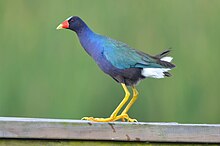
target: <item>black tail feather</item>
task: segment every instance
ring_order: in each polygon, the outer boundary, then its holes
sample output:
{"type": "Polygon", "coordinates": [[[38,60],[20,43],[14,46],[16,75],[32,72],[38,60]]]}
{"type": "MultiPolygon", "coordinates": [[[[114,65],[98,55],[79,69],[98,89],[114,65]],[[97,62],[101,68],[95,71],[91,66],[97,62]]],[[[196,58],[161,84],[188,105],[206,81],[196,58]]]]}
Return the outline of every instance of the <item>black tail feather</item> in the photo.
{"type": "Polygon", "coordinates": [[[158,62],[157,63],[165,67],[166,68],[173,68],[176,66],[170,62],[164,61],[160,59],[164,57],[165,57],[169,54],[171,50],[166,50],[161,53],[155,56],[157,58],[158,62]]]}
{"type": "Polygon", "coordinates": [[[161,53],[155,56],[155,57],[160,59],[168,55],[171,51],[172,50],[166,50],[161,53]]]}
{"type": "Polygon", "coordinates": [[[175,67],[175,65],[169,62],[158,60],[158,64],[159,64],[165,67],[166,68],[170,68],[170,69],[175,67]]]}
{"type": "Polygon", "coordinates": [[[168,72],[163,72],[164,74],[164,76],[169,77],[173,76],[168,72]]]}

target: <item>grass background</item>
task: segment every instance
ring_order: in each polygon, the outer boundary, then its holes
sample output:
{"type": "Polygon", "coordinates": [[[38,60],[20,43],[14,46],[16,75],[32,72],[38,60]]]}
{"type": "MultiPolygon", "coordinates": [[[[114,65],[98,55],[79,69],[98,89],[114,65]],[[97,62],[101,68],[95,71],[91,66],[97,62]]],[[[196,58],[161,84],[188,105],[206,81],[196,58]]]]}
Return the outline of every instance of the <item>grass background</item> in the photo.
{"type": "Polygon", "coordinates": [[[108,117],[122,99],[124,95],[121,86],[101,71],[90,57],[85,52],[80,45],[76,36],[73,32],[65,30],[59,32],[55,29],[63,20],[72,15],[80,16],[94,31],[124,42],[135,48],[151,54],[156,54],[167,48],[172,47],[172,55],[177,66],[172,72],[173,77],[159,80],[155,79],[147,79],[141,82],[138,87],[140,95],[137,101],[129,112],[130,116],[136,118],[140,121],[145,121],[193,123],[220,123],[220,97],[219,93],[220,85],[220,79],[219,75],[220,69],[219,61],[220,45],[220,0],[141,0],[136,1],[132,0],[55,0],[40,1],[28,0],[18,0],[14,1],[2,0],[0,2],[0,116],[37,117],[79,119],[84,116],[108,117]]]}

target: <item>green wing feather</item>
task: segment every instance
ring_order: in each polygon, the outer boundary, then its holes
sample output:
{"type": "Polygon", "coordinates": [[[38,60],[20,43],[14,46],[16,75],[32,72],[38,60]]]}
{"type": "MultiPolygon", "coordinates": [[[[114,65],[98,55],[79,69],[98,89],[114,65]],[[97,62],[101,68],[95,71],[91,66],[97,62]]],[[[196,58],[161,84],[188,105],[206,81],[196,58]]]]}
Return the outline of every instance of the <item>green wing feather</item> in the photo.
{"type": "Polygon", "coordinates": [[[104,50],[104,54],[108,61],[111,62],[112,65],[120,69],[135,68],[162,68],[163,66],[157,63],[159,59],[156,57],[154,57],[140,51],[138,51],[130,47],[126,44],[119,41],[118,41],[108,38],[106,44],[105,42],[104,50]]]}

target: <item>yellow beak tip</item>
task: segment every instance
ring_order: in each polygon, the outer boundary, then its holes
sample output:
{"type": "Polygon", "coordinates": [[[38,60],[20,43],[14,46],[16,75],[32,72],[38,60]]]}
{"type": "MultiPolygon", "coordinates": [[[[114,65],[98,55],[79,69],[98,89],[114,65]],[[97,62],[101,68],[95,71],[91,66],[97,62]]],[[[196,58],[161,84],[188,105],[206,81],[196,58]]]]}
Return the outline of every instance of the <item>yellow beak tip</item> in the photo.
{"type": "Polygon", "coordinates": [[[58,30],[59,29],[63,29],[63,25],[61,23],[56,29],[58,30]]]}

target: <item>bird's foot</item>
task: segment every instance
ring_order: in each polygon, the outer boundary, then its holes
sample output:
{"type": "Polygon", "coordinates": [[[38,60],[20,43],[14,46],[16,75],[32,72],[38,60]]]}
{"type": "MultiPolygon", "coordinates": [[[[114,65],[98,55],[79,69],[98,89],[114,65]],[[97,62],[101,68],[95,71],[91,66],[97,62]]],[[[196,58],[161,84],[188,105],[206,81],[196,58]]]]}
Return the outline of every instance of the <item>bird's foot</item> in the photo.
{"type": "Polygon", "coordinates": [[[116,121],[115,118],[111,117],[107,118],[100,118],[88,117],[84,117],[80,120],[86,120],[94,122],[111,122],[116,121]]]}
{"type": "Polygon", "coordinates": [[[124,123],[125,121],[126,119],[127,121],[128,122],[139,122],[135,119],[133,119],[128,116],[128,114],[122,114],[118,116],[117,116],[120,120],[121,118],[124,123]]]}
{"type": "Polygon", "coordinates": [[[82,120],[86,120],[94,122],[111,122],[116,121],[120,119],[122,119],[122,120],[124,123],[126,118],[127,122],[139,122],[135,119],[133,119],[128,116],[128,114],[123,114],[113,117],[105,118],[101,118],[87,117],[83,117],[82,120]]]}

